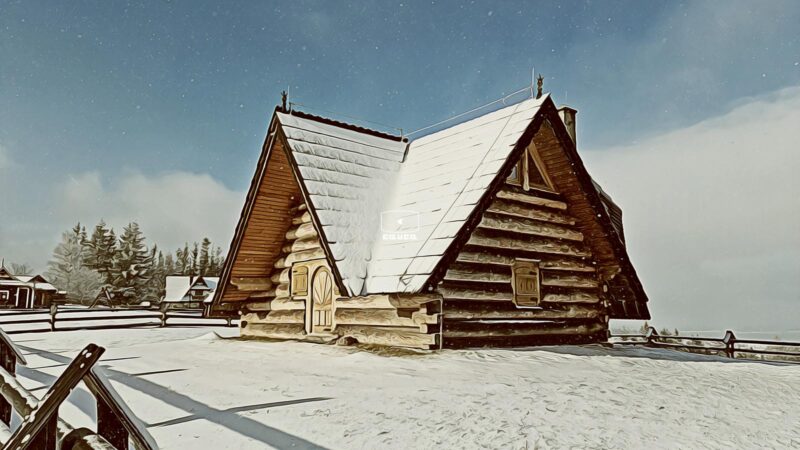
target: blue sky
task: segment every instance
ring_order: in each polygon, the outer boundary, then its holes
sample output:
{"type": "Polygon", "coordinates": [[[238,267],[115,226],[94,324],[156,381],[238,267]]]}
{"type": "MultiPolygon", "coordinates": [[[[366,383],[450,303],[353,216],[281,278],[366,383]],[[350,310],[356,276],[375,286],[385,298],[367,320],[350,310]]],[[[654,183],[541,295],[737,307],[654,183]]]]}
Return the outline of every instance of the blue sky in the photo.
{"type": "MultiPolygon", "coordinates": [[[[628,154],[616,149],[634,146],[730,113],[741,105],[767,98],[774,103],[786,98],[785,89],[800,85],[800,2],[448,2],[216,2],[194,1],[111,2],[0,2],[0,187],[3,193],[0,253],[10,260],[27,261],[42,268],[61,231],[79,219],[92,225],[100,216],[117,225],[131,219],[139,220],[149,236],[169,249],[207,234],[226,247],[272,111],[283,88],[290,87],[292,99],[326,115],[359,117],[409,130],[416,129],[494,99],[529,84],[532,66],[545,75],[545,90],[552,92],[556,101],[577,107],[581,151],[594,156],[628,154]]],[[[621,193],[641,187],[620,186],[621,193]]]]}

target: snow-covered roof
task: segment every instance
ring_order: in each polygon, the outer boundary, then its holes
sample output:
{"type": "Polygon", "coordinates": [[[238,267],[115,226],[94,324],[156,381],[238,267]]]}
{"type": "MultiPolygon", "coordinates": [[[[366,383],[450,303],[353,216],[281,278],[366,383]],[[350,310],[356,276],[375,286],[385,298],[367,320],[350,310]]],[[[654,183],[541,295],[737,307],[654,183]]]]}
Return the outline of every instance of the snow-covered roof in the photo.
{"type": "Polygon", "coordinates": [[[414,292],[420,289],[475,207],[547,96],[537,99],[530,99],[426,136],[407,144],[398,140],[383,138],[281,112],[277,114],[304,185],[341,278],[350,295],[387,292],[414,292]]]}
{"type": "Polygon", "coordinates": [[[42,290],[57,291],[57,288],[50,283],[43,277],[40,275],[29,276],[31,275],[12,275],[10,279],[6,278],[0,279],[0,284],[8,286],[26,286],[35,288],[37,290],[42,290]]]}
{"type": "Polygon", "coordinates": [[[371,259],[373,246],[380,230],[380,217],[396,183],[407,143],[371,135],[305,118],[279,112],[277,114],[310,201],[343,283],[353,296],[363,292],[368,263],[371,259]]]}
{"type": "Polygon", "coordinates": [[[205,286],[209,292],[209,297],[213,297],[214,292],[219,281],[219,277],[199,277],[177,275],[166,277],[164,301],[172,302],[191,301],[192,299],[189,290],[205,286]]]}
{"type": "Polygon", "coordinates": [[[530,99],[418,139],[411,143],[407,159],[401,169],[396,191],[387,204],[388,216],[401,216],[402,224],[384,234],[375,243],[372,260],[368,269],[370,275],[366,293],[395,292],[416,292],[421,288],[473,211],[537,112],[546,97],[530,99]]]}

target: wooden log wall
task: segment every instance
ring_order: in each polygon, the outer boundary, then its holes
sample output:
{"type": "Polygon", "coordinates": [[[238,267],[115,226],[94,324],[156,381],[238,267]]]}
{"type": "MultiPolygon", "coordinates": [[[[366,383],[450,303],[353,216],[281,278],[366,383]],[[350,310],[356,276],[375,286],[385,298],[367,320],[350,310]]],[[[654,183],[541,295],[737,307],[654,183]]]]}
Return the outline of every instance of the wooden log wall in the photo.
{"type": "Polygon", "coordinates": [[[306,314],[305,299],[296,299],[291,296],[290,278],[292,263],[323,259],[325,255],[305,203],[302,203],[291,209],[292,225],[286,233],[280,256],[274,264],[268,279],[270,289],[251,293],[243,309],[240,324],[242,336],[281,339],[304,339],[306,335],[306,314]]]}
{"type": "Polygon", "coordinates": [[[340,298],[336,300],[334,310],[334,333],[345,339],[349,338],[362,344],[429,349],[439,348],[441,327],[440,320],[441,296],[437,294],[381,294],[359,297],[340,298]]]}
{"type": "Polygon", "coordinates": [[[562,198],[558,194],[534,190],[525,191],[508,183],[499,191],[464,247],[448,270],[438,289],[443,297],[443,347],[518,345],[591,342],[605,338],[607,319],[603,288],[591,250],[562,198]],[[539,260],[541,290],[539,307],[518,308],[513,301],[512,266],[517,258],[539,260]]]}

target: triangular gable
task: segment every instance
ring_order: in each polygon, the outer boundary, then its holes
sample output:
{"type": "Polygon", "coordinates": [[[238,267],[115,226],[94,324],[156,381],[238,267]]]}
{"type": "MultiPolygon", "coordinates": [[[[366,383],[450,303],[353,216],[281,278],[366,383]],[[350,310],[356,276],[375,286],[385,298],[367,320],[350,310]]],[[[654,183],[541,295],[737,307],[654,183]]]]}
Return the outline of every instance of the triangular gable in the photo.
{"type": "MultiPolygon", "coordinates": [[[[613,300],[611,310],[611,318],[649,319],[649,312],[646,305],[647,297],[628,257],[621,234],[618,230],[607,207],[613,204],[608,197],[590,177],[551,99],[546,97],[535,116],[508,156],[503,168],[496,175],[479,203],[451,243],[441,260],[423,285],[422,290],[434,287],[443,278],[444,273],[463,247],[496,193],[504,183],[528,145],[533,141],[550,177],[569,206],[570,214],[578,219],[578,225],[593,250],[593,255],[598,259],[601,272],[606,279],[610,279],[613,300]],[[547,132],[539,132],[543,127],[547,132]]],[[[621,230],[621,215],[618,223],[621,230]]]]}

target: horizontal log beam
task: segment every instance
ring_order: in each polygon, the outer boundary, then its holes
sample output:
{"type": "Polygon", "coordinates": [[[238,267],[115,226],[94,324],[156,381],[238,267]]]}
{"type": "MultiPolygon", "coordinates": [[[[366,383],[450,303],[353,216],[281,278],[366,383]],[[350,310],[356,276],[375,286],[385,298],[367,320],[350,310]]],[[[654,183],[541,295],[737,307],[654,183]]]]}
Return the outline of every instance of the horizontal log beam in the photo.
{"type": "Polygon", "coordinates": [[[515,306],[511,309],[497,307],[499,303],[481,303],[473,305],[468,302],[446,302],[444,308],[445,320],[484,320],[525,319],[548,320],[581,319],[599,319],[602,314],[598,308],[576,305],[571,305],[565,309],[537,309],[531,308],[517,309],[515,306]]]}
{"type": "Polygon", "coordinates": [[[296,240],[290,244],[284,245],[282,248],[282,252],[288,254],[312,249],[321,248],[320,242],[318,238],[314,237],[304,238],[296,240]]]}
{"type": "Polygon", "coordinates": [[[567,204],[561,201],[542,198],[529,194],[502,189],[497,192],[496,197],[502,199],[515,201],[537,206],[541,206],[554,209],[563,210],[567,210],[567,204]]]}
{"type": "Polygon", "coordinates": [[[284,257],[277,260],[274,265],[274,268],[279,269],[290,268],[293,263],[325,258],[325,254],[322,248],[314,248],[307,250],[299,251],[291,253],[284,257]]]}
{"type": "Polygon", "coordinates": [[[309,212],[306,211],[301,214],[297,216],[292,219],[292,224],[294,225],[298,225],[306,223],[311,223],[311,216],[309,212]]]}
{"type": "Polygon", "coordinates": [[[336,327],[343,325],[358,325],[381,326],[404,327],[416,327],[427,324],[438,324],[438,320],[439,316],[435,314],[427,314],[416,311],[409,317],[398,315],[398,310],[394,309],[347,309],[335,308],[333,321],[336,327]]]}
{"type": "Polygon", "coordinates": [[[343,325],[336,327],[336,332],[343,337],[350,337],[362,344],[368,344],[386,346],[426,349],[435,348],[438,344],[438,335],[434,334],[424,334],[413,328],[403,327],[392,328],[390,327],[376,327],[356,325],[343,325]]]}
{"type": "Polygon", "coordinates": [[[277,272],[273,273],[270,279],[273,283],[278,284],[288,284],[290,281],[290,277],[291,269],[285,268],[277,272]]]}
{"type": "MultiPolygon", "coordinates": [[[[514,262],[516,258],[510,256],[484,252],[462,251],[457,257],[457,262],[475,263],[508,266],[510,272],[510,267],[514,262]]],[[[543,260],[539,262],[540,269],[569,271],[584,272],[595,272],[595,268],[592,265],[579,261],[564,259],[556,259],[552,260],[543,260]]]]}
{"type": "Polygon", "coordinates": [[[525,239],[520,239],[512,237],[490,235],[479,229],[474,232],[470,237],[467,244],[491,249],[518,251],[526,253],[536,253],[553,254],[576,257],[591,257],[591,252],[582,245],[578,245],[571,243],[565,243],[533,238],[525,239]]]}
{"type": "Polygon", "coordinates": [[[285,235],[285,239],[290,240],[296,239],[300,239],[317,238],[318,235],[312,223],[305,223],[294,227],[287,231],[285,235]]]}
{"type": "Polygon", "coordinates": [[[478,226],[480,228],[535,236],[573,241],[582,242],[584,238],[582,233],[571,229],[555,225],[548,224],[529,219],[497,216],[493,215],[484,215],[478,226]]]}
{"type": "Polygon", "coordinates": [[[249,322],[239,330],[243,337],[252,337],[278,339],[304,339],[306,335],[304,324],[279,324],[251,323],[249,322]]]}
{"type": "Polygon", "coordinates": [[[591,335],[602,331],[606,328],[604,324],[589,324],[574,326],[565,325],[554,323],[553,325],[543,324],[532,327],[527,327],[519,325],[509,324],[505,327],[499,327],[495,326],[490,328],[466,330],[445,330],[443,333],[445,339],[452,338],[481,338],[504,337],[535,336],[549,336],[566,335],[570,336],[581,335],[591,335]]]}
{"type": "Polygon", "coordinates": [[[376,294],[367,296],[341,298],[336,300],[336,309],[343,309],[418,309],[422,308],[425,303],[432,302],[437,302],[441,300],[441,295],[435,294],[376,294]]]}
{"type": "Polygon", "coordinates": [[[231,277],[231,282],[239,291],[266,291],[271,289],[275,284],[268,278],[256,277],[231,277]]]}
{"type": "MultiPolygon", "coordinates": [[[[438,290],[446,300],[450,299],[469,300],[503,302],[513,302],[513,292],[509,291],[492,291],[477,289],[469,289],[461,287],[454,287],[446,285],[440,285],[438,290]]],[[[579,293],[561,294],[549,293],[545,294],[540,301],[542,303],[595,303],[599,302],[599,297],[592,293],[587,293],[581,292],[579,293]]]]}
{"type": "Polygon", "coordinates": [[[254,312],[243,314],[241,318],[249,323],[278,324],[303,324],[305,321],[305,309],[295,309],[293,310],[273,310],[265,312],[254,312]]]}
{"type": "Polygon", "coordinates": [[[537,209],[531,205],[521,205],[512,202],[501,200],[495,200],[489,207],[487,211],[491,213],[537,220],[564,225],[573,225],[576,223],[575,219],[562,212],[556,212],[537,209]]]}

